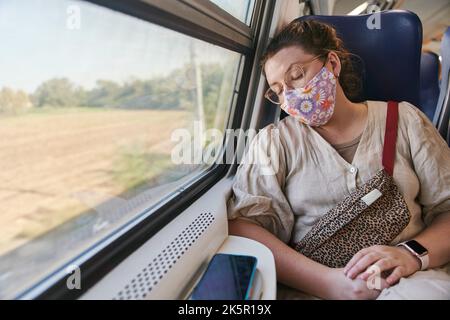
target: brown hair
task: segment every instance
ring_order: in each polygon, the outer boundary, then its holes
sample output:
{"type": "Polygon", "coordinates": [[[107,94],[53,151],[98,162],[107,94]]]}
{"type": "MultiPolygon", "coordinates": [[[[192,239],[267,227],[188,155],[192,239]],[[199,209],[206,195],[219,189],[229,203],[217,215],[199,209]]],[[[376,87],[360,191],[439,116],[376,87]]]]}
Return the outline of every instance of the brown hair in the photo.
{"type": "Polygon", "coordinates": [[[339,57],[341,64],[341,70],[339,78],[339,82],[347,98],[353,101],[357,98],[362,88],[362,83],[361,78],[354,69],[351,59],[351,53],[345,48],[342,40],[338,37],[334,28],[327,24],[314,20],[305,20],[299,21],[295,20],[290,23],[279,33],[271,40],[261,60],[261,64],[264,73],[264,68],[266,61],[282,49],[291,46],[299,46],[308,53],[315,55],[324,55],[333,50],[339,57]]]}

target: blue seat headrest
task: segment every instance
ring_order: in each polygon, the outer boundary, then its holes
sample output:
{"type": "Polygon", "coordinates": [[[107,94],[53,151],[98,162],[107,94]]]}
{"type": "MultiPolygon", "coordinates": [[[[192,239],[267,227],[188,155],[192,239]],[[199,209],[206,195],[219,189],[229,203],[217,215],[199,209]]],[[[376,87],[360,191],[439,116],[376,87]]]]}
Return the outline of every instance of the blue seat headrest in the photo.
{"type": "Polygon", "coordinates": [[[422,111],[426,114],[430,121],[433,121],[434,115],[435,113],[440,91],[439,86],[439,73],[440,65],[439,56],[432,52],[423,52],[421,59],[420,82],[420,107],[422,111]]]}
{"type": "Polygon", "coordinates": [[[369,29],[366,22],[373,15],[369,14],[356,16],[329,16],[313,15],[297,18],[298,21],[312,19],[327,23],[335,28],[339,37],[343,40],[346,48],[352,53],[360,57],[363,63],[358,68],[365,68],[358,72],[363,75],[363,87],[360,97],[353,100],[377,100],[386,101],[390,100],[407,101],[419,107],[420,99],[419,91],[420,87],[420,62],[422,42],[422,25],[417,15],[412,12],[401,10],[379,12],[380,29],[369,29]]]}
{"type": "Polygon", "coordinates": [[[450,126],[450,103],[449,99],[450,89],[449,79],[450,75],[450,27],[448,27],[443,35],[441,46],[441,55],[442,61],[440,89],[440,94],[433,122],[437,127],[438,130],[445,139],[447,137],[450,126]]]}

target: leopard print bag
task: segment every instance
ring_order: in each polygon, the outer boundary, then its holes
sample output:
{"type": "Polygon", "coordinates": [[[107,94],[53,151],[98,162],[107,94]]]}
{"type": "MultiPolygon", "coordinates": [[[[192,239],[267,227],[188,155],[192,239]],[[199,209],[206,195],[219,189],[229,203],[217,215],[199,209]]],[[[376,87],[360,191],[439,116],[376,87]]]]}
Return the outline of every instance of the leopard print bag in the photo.
{"type": "Polygon", "coordinates": [[[398,102],[389,101],[388,105],[382,163],[384,168],[379,171],[368,181],[363,185],[359,187],[319,219],[313,227],[299,242],[290,244],[299,252],[315,261],[330,267],[337,268],[344,267],[353,256],[361,249],[375,245],[388,245],[408,225],[411,216],[406,203],[392,177],[393,172],[398,119],[398,102]]]}

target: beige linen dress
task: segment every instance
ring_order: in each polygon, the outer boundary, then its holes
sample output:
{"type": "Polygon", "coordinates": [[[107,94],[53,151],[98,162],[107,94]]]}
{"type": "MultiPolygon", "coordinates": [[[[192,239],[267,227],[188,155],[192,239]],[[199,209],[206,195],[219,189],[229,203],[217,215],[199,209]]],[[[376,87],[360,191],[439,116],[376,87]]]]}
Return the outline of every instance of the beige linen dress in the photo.
{"type": "MultiPolygon", "coordinates": [[[[228,204],[228,219],[240,218],[260,225],[288,244],[292,241],[298,241],[309,231],[319,218],[355,189],[367,181],[383,167],[381,163],[386,115],[386,102],[376,101],[367,101],[368,117],[366,126],[361,136],[351,163],[347,162],[334,147],[312,128],[288,116],[278,123],[269,125],[260,131],[253,140],[236,174],[228,204]]],[[[411,214],[411,220],[407,227],[392,241],[391,245],[410,239],[422,231],[437,215],[450,212],[450,149],[429,120],[419,109],[407,102],[400,102],[399,107],[399,118],[394,175],[394,179],[405,199],[411,214]]],[[[428,292],[426,298],[450,298],[450,277],[447,270],[437,269],[419,272],[383,291],[379,298],[414,298],[414,292],[428,292]]],[[[308,296],[293,289],[287,294],[288,287],[279,285],[278,298],[303,298],[308,296]]],[[[450,236],[442,241],[450,241],[450,236]]]]}

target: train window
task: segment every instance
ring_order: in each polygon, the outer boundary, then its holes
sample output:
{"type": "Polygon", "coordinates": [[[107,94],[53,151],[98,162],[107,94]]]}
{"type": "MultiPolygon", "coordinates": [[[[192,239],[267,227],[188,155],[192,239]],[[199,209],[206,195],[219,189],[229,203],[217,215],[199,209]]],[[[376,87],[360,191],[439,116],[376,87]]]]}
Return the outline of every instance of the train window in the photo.
{"type": "MultiPolygon", "coordinates": [[[[0,62],[0,142],[2,153],[0,160],[0,197],[2,204],[0,243],[0,298],[9,298],[63,262],[75,256],[140,214],[142,210],[158,204],[185,183],[194,179],[210,167],[207,162],[174,163],[171,152],[178,142],[171,136],[177,129],[194,135],[196,128],[224,130],[240,77],[239,67],[244,59],[240,54],[143,20],[87,2],[54,0],[38,1],[15,0],[0,3],[0,36],[2,40],[2,58],[0,62]]],[[[254,1],[246,1],[245,8],[233,5],[229,9],[245,21],[249,19],[249,11],[254,1]]],[[[233,2],[220,2],[229,6],[233,2]]]]}
{"type": "Polygon", "coordinates": [[[251,21],[252,13],[255,4],[255,0],[245,0],[241,1],[231,0],[209,0],[220,7],[243,22],[249,25],[251,21]]]}

